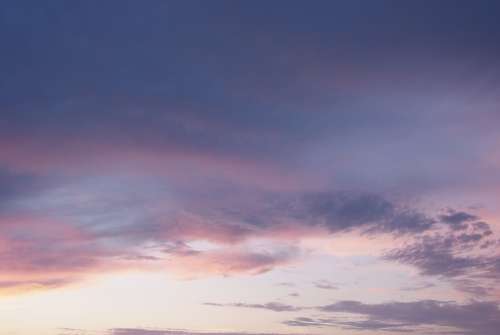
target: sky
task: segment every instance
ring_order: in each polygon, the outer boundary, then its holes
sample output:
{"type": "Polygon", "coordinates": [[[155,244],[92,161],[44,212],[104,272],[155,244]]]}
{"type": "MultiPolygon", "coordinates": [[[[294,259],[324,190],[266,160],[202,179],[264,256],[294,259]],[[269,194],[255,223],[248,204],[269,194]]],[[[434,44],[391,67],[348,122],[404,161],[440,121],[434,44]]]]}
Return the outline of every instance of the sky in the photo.
{"type": "Polygon", "coordinates": [[[52,1],[2,0],[0,8],[0,333],[8,335],[335,335],[389,334],[444,335],[495,335],[500,327],[500,46],[499,1],[291,1],[197,1],[121,0],[52,1]]]}

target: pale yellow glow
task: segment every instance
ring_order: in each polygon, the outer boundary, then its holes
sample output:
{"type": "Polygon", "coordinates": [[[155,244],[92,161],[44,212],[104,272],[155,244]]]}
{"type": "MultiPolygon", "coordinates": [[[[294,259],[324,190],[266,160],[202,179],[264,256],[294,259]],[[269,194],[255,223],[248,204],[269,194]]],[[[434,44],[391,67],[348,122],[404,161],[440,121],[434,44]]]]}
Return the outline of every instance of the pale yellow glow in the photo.
{"type": "MultiPolygon", "coordinates": [[[[230,303],[241,302],[258,304],[272,301],[301,306],[316,306],[340,300],[363,300],[369,302],[383,301],[389,290],[396,295],[402,293],[396,289],[411,279],[406,269],[395,265],[376,262],[367,255],[353,257],[333,256],[330,249],[321,254],[321,247],[305,261],[295,265],[255,276],[213,277],[196,280],[178,280],[165,269],[161,271],[123,272],[93,277],[83,282],[58,289],[0,297],[0,334],[17,335],[58,335],[57,328],[74,328],[99,331],[114,328],[171,328],[204,331],[243,331],[250,332],[303,333],[305,329],[286,326],[283,321],[304,315],[304,311],[279,313],[263,309],[205,306],[204,302],[230,303]],[[339,285],[339,290],[322,290],[314,286],[314,282],[326,278],[339,285]],[[300,292],[300,297],[291,297],[290,292],[300,292]],[[281,282],[291,282],[292,286],[276,285],[281,282]]],[[[418,292],[421,297],[445,299],[451,297],[446,288],[439,287],[427,292],[418,292]]],[[[310,334],[330,334],[331,328],[315,328],[308,330],[310,334]]],[[[412,292],[402,296],[397,296],[398,300],[413,300],[412,292]]],[[[336,329],[334,334],[345,335],[350,331],[336,329]]]]}

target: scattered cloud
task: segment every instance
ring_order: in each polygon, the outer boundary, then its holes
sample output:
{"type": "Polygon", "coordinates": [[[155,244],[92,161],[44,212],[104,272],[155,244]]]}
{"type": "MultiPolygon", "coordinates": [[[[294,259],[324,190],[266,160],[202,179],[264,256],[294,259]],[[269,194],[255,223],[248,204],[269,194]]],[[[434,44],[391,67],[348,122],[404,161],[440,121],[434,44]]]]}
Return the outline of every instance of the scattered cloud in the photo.
{"type": "Polygon", "coordinates": [[[114,328],[103,331],[92,331],[81,329],[75,329],[63,328],[59,330],[58,335],[290,335],[292,334],[280,333],[268,333],[246,332],[229,332],[219,331],[221,332],[213,331],[197,331],[182,329],[170,329],[148,328],[114,328]]]}
{"type": "Polygon", "coordinates": [[[263,309],[272,311],[277,312],[288,312],[299,311],[305,309],[304,307],[299,307],[281,303],[279,302],[271,302],[263,304],[236,303],[232,303],[224,304],[218,303],[208,302],[203,304],[208,306],[225,307],[233,307],[244,308],[259,309],[263,309]]]}
{"type": "Polygon", "coordinates": [[[435,327],[433,332],[445,334],[452,330],[458,334],[475,334],[494,335],[500,325],[500,307],[497,302],[488,301],[482,302],[474,301],[460,304],[452,301],[422,300],[409,302],[392,302],[368,304],[363,302],[346,300],[327,305],[312,307],[302,307],[273,302],[262,304],[236,303],[204,303],[209,306],[263,309],[278,312],[293,312],[309,310],[325,313],[325,317],[314,316],[316,317],[301,316],[283,322],[289,326],[304,327],[332,327],[356,330],[412,332],[430,327],[435,327]]]}
{"type": "MultiPolygon", "coordinates": [[[[497,251],[495,242],[491,237],[492,233],[489,225],[481,221],[469,223],[465,228],[457,229],[453,226],[444,232],[439,232],[428,235],[416,236],[414,240],[402,247],[394,249],[386,253],[385,259],[413,266],[420,270],[421,275],[441,277],[449,280],[461,290],[472,294],[477,297],[485,294],[494,285],[493,278],[500,276],[500,255],[497,251]]],[[[465,221],[479,220],[479,218],[464,212],[453,212],[453,215],[459,214],[451,220],[455,223],[461,224],[465,221]]]]}
{"type": "Polygon", "coordinates": [[[337,290],[338,288],[338,286],[327,280],[323,279],[315,282],[312,284],[317,288],[331,290],[337,290]]]}
{"type": "Polygon", "coordinates": [[[442,223],[443,222],[451,225],[452,229],[457,230],[462,230],[468,227],[467,222],[475,221],[479,219],[478,217],[469,213],[462,211],[456,211],[452,210],[448,210],[448,213],[438,216],[442,223]]]}
{"type": "MultiPolygon", "coordinates": [[[[367,304],[356,301],[340,301],[333,304],[319,307],[320,311],[337,315],[336,317],[317,318],[301,317],[286,321],[284,323],[291,326],[308,327],[333,327],[357,330],[377,331],[378,330],[408,332],[415,331],[422,327],[446,327],[450,329],[441,329],[443,334],[453,331],[460,334],[478,334],[491,335],[495,334],[500,326],[500,310],[498,304],[493,302],[472,302],[465,304],[458,304],[454,302],[446,302],[431,300],[422,300],[411,302],[393,302],[373,304],[367,304]],[[339,317],[345,313],[353,315],[350,320],[339,317]],[[359,321],[357,317],[365,317],[359,321]]],[[[441,333],[439,329],[435,329],[435,333],[441,333]]]]}
{"type": "Polygon", "coordinates": [[[423,290],[437,286],[436,285],[436,284],[429,282],[425,282],[410,286],[405,286],[401,288],[401,290],[406,291],[418,291],[423,290]]]}

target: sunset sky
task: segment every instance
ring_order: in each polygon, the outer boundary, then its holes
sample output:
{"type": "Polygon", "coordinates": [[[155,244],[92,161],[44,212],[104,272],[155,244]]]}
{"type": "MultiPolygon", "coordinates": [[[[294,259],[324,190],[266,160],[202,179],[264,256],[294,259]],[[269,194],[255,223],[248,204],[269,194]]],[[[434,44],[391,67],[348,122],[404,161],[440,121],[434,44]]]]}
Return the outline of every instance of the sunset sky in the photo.
{"type": "Polygon", "coordinates": [[[498,335],[500,321],[500,1],[374,1],[127,0],[1,0],[0,9],[0,335],[350,335],[443,334],[498,335]]]}

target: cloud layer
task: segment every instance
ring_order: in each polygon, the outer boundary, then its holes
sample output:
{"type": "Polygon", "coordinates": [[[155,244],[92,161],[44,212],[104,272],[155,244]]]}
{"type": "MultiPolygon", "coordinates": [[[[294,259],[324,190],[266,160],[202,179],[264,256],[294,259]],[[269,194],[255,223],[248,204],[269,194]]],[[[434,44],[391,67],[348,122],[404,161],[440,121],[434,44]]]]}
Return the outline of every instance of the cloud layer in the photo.
{"type": "MultiPolygon", "coordinates": [[[[244,314],[256,309],[282,313],[317,313],[285,321],[287,325],[404,332],[453,331],[491,335],[498,326],[500,255],[498,196],[500,192],[500,100],[500,23],[495,14],[500,6],[492,1],[467,2],[400,3],[392,0],[302,3],[293,1],[265,3],[181,1],[87,1],[76,4],[59,0],[48,4],[29,1],[3,1],[0,7],[0,37],[3,42],[0,74],[0,296],[66,287],[91,277],[133,270],[167,273],[175,280],[239,279],[251,281],[280,275],[274,282],[297,283],[285,298],[310,302],[313,289],[318,300],[345,295],[344,283],[355,284],[358,270],[371,282],[352,293],[374,292],[369,304],[363,301],[342,301],[326,306],[299,307],[273,296],[282,286],[269,291],[268,303],[210,303],[214,307],[234,307],[244,314]],[[407,302],[393,302],[396,293],[407,302]]],[[[112,335],[189,334],[177,330],[109,329],[112,335]]]]}

